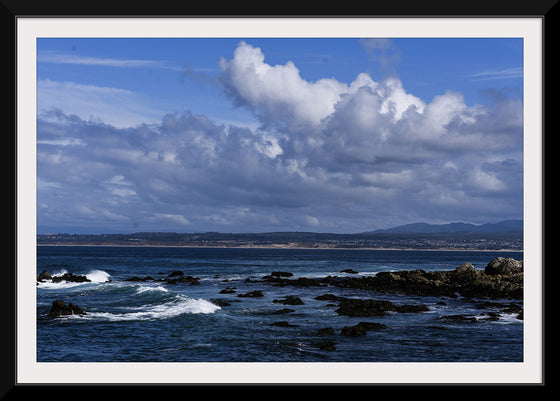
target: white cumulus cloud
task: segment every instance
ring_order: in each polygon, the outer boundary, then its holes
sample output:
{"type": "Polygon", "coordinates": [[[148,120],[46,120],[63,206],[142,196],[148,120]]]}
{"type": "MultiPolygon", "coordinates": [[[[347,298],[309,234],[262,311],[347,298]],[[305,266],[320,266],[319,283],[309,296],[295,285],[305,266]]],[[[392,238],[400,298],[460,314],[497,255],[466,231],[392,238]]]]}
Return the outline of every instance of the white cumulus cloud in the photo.
{"type": "MultiPolygon", "coordinates": [[[[261,124],[258,128],[219,123],[206,116],[188,111],[168,114],[150,125],[121,126],[101,111],[99,121],[60,103],[60,111],[41,114],[38,119],[38,204],[49,206],[41,208],[39,224],[48,227],[67,221],[83,225],[119,223],[122,229],[227,231],[324,230],[343,232],[365,231],[399,220],[405,215],[418,220],[483,222],[520,215],[523,206],[522,101],[503,97],[490,106],[467,105],[461,93],[448,91],[428,100],[410,94],[395,75],[376,82],[368,73],[360,73],[348,84],[329,78],[306,82],[293,62],[282,65],[268,65],[262,50],[242,41],[229,59],[221,59],[221,80],[225,92],[236,104],[252,111],[261,124]]],[[[80,87],[75,84],[43,81],[39,87],[43,105],[56,106],[54,94],[85,94],[107,106],[119,97],[130,98],[133,94],[113,88],[80,87]]],[[[126,114],[127,109],[115,108],[114,113],[126,114]]]]}

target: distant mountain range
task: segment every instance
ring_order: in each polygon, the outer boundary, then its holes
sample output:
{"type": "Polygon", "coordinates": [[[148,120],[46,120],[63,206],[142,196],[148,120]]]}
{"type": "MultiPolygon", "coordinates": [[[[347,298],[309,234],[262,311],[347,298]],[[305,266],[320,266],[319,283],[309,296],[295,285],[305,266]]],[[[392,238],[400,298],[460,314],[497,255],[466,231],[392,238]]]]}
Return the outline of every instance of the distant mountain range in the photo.
{"type": "Polygon", "coordinates": [[[507,220],[502,222],[477,225],[460,222],[456,222],[445,224],[414,223],[395,227],[387,229],[382,229],[365,232],[369,234],[424,234],[447,233],[472,232],[483,233],[514,231],[523,231],[523,220],[507,220]]]}

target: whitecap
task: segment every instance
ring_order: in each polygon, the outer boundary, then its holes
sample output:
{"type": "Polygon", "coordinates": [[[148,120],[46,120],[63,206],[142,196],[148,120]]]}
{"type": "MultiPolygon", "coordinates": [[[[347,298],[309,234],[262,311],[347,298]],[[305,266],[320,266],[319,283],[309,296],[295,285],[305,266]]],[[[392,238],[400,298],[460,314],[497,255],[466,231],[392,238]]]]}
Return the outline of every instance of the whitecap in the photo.
{"type": "Polygon", "coordinates": [[[37,282],[37,288],[46,289],[66,289],[76,287],[82,285],[87,283],[73,282],[69,282],[63,281],[54,283],[50,281],[46,281],[42,282],[37,282]]]}
{"type": "MultiPolygon", "coordinates": [[[[93,284],[102,283],[109,281],[110,274],[102,270],[92,270],[85,275],[90,281],[80,282],[74,282],[64,281],[54,282],[50,281],[36,282],[38,283],[37,287],[44,289],[66,289],[93,283],[93,284]]],[[[52,274],[52,277],[57,277],[62,276],[69,272],[63,268],[62,270],[52,274]]]]}
{"type": "Polygon", "coordinates": [[[101,283],[109,281],[110,274],[102,270],[93,270],[86,274],[86,276],[91,282],[96,283],[101,283]]]}
{"type": "Polygon", "coordinates": [[[88,319],[100,319],[112,321],[154,320],[172,318],[184,314],[210,314],[216,312],[220,307],[204,299],[194,299],[183,295],[179,295],[174,301],[163,304],[130,308],[136,311],[123,313],[95,312],[88,312],[84,315],[73,315],[77,317],[88,319]]]}
{"type": "Polygon", "coordinates": [[[504,324],[519,323],[523,323],[523,320],[517,318],[519,314],[515,313],[511,314],[509,313],[504,313],[500,315],[500,319],[495,322],[498,323],[504,324]]]}
{"type": "Polygon", "coordinates": [[[136,293],[139,294],[146,292],[169,292],[166,288],[160,285],[154,286],[148,286],[140,285],[135,288],[136,293]]]}
{"type": "Polygon", "coordinates": [[[62,269],[56,272],[53,272],[52,274],[53,278],[55,276],[63,276],[63,275],[68,273],[69,272],[65,269],[62,269]]]}

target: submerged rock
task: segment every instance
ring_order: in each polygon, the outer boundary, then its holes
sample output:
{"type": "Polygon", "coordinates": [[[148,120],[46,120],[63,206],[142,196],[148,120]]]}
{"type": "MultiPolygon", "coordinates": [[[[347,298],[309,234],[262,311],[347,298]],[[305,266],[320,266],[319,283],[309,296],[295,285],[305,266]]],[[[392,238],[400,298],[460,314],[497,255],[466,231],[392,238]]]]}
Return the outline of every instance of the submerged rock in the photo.
{"type": "Polygon", "coordinates": [[[348,298],[342,300],[339,305],[339,307],[335,312],[342,315],[353,317],[383,316],[385,315],[387,311],[394,310],[394,305],[388,301],[381,301],[370,299],[354,299],[348,298]]]}
{"type": "Polygon", "coordinates": [[[298,297],[294,296],[287,296],[283,299],[275,299],[271,302],[276,303],[278,303],[286,305],[302,305],[304,304],[302,300],[298,297]]]}
{"type": "Polygon", "coordinates": [[[279,322],[274,322],[270,324],[270,326],[285,327],[297,327],[297,325],[292,324],[287,321],[277,321],[279,322]]]}
{"type": "Polygon", "coordinates": [[[220,307],[230,306],[232,304],[226,300],[218,299],[213,298],[208,300],[215,305],[219,306],[220,307]]]}
{"type": "Polygon", "coordinates": [[[328,294],[321,295],[314,298],[314,299],[318,300],[333,301],[339,301],[345,299],[344,297],[343,297],[328,293],[328,294]]]}
{"type": "Polygon", "coordinates": [[[356,336],[361,336],[365,335],[367,331],[378,330],[383,329],[388,327],[384,324],[372,322],[361,322],[353,326],[346,326],[341,330],[341,334],[347,336],[355,337],[356,336]]]}
{"type": "Polygon", "coordinates": [[[166,284],[167,284],[187,283],[196,285],[200,284],[199,279],[198,277],[179,275],[175,275],[172,277],[178,277],[176,278],[169,278],[170,276],[164,280],[166,284]]]}
{"type": "Polygon", "coordinates": [[[277,310],[272,312],[272,314],[277,315],[282,315],[291,313],[296,311],[294,309],[284,308],[283,309],[277,310]]]}
{"type": "Polygon", "coordinates": [[[237,297],[262,297],[264,296],[262,292],[263,291],[257,290],[254,291],[242,294],[238,294],[237,297]]]}
{"type": "Polygon", "coordinates": [[[387,312],[408,313],[417,313],[429,311],[429,308],[425,305],[396,305],[389,301],[376,300],[370,299],[359,299],[347,298],[340,301],[339,308],[335,311],[340,315],[355,317],[384,316],[387,312]]]}
{"type": "Polygon", "coordinates": [[[152,281],[156,280],[152,277],[150,276],[148,276],[142,278],[135,276],[134,276],[127,279],[125,279],[125,281],[138,282],[152,281]]]}
{"type": "Polygon", "coordinates": [[[325,340],[327,341],[322,341],[314,343],[313,345],[319,349],[321,350],[328,351],[335,351],[336,349],[336,343],[333,341],[325,340]]]}
{"type": "Polygon", "coordinates": [[[475,322],[477,321],[476,317],[472,316],[468,316],[460,314],[457,314],[453,315],[447,315],[439,317],[438,320],[452,321],[455,322],[475,322]]]}
{"type": "Polygon", "coordinates": [[[317,335],[322,336],[330,336],[335,334],[334,329],[331,327],[326,327],[318,330],[317,335]]]}

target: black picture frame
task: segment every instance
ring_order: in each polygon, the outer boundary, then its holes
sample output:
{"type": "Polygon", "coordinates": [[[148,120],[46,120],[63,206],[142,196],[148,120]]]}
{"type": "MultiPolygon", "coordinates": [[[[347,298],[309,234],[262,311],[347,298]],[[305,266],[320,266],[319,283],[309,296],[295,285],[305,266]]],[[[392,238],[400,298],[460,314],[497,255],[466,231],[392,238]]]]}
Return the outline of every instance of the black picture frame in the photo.
{"type": "MultiPolygon", "coordinates": [[[[321,11],[311,2],[305,5],[285,3],[257,8],[250,4],[241,5],[231,2],[220,5],[206,4],[194,5],[188,2],[162,1],[155,3],[129,3],[109,1],[83,2],[68,1],[44,2],[9,0],[0,0],[0,13],[4,53],[9,55],[8,74],[13,80],[3,80],[2,94],[7,98],[5,104],[12,106],[4,114],[11,123],[13,135],[10,135],[11,165],[14,179],[12,205],[13,242],[10,246],[14,256],[14,264],[5,267],[0,294],[8,318],[4,320],[5,336],[2,345],[2,378],[0,384],[0,398],[8,400],[29,396],[31,391],[43,391],[57,386],[23,385],[17,382],[16,368],[17,364],[16,349],[17,336],[16,327],[16,299],[15,288],[17,265],[16,249],[17,227],[17,203],[15,150],[17,146],[16,107],[17,88],[16,83],[16,22],[18,18],[33,16],[49,17],[98,16],[132,17],[139,16],[187,16],[191,17],[222,16],[226,17],[245,16],[260,18],[283,16],[298,17],[352,16],[399,17],[405,16],[449,18],[456,17],[497,17],[502,18],[527,16],[543,18],[543,120],[544,124],[543,143],[544,172],[551,159],[552,146],[546,146],[547,140],[546,133],[554,133],[556,126],[552,116],[553,95],[557,86],[554,58],[556,47],[554,39],[558,23],[558,0],[510,1],[478,1],[463,2],[427,1],[367,2],[345,2],[344,6],[329,4],[321,4],[321,11]]],[[[528,387],[532,390],[550,390],[550,370],[543,365],[543,382],[537,385],[522,383],[514,387],[528,387]]],[[[103,386],[78,386],[77,392],[94,396],[106,394],[114,389],[103,386]]],[[[543,280],[544,298],[550,297],[552,280],[543,280]]],[[[140,386],[140,393],[149,395],[148,388],[140,386]]],[[[543,190],[543,212],[545,208],[546,192],[543,190]]],[[[543,315],[543,333],[546,333],[546,320],[543,315]]],[[[548,363],[552,357],[543,355],[543,359],[548,363]]],[[[545,243],[543,243],[543,258],[546,254],[545,243]]],[[[65,386],[67,391],[77,386],[65,386]]],[[[346,385],[354,388],[358,385],[346,385]]],[[[217,386],[223,389],[228,386],[217,386]]],[[[543,173],[543,189],[545,180],[543,173]]]]}

